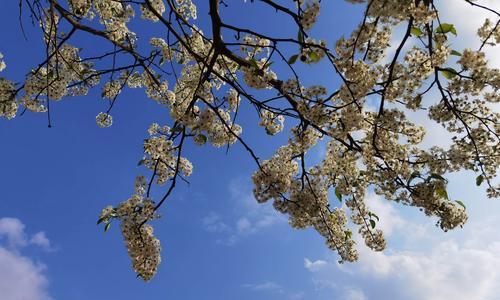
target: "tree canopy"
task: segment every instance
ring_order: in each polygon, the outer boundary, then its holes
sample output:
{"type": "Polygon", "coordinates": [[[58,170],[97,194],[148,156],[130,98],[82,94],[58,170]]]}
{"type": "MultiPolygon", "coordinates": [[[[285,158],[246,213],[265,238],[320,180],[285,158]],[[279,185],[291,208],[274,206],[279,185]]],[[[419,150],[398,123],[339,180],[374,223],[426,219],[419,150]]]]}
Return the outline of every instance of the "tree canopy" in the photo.
{"type": "MultiPolygon", "coordinates": [[[[160,241],[154,236],[151,221],[159,217],[158,211],[179,183],[187,181],[194,168],[184,147],[188,143],[227,149],[235,143],[242,145],[257,168],[252,177],[256,202],[271,202],[278,212],[288,215],[290,225],[295,228],[313,227],[325,240],[327,247],[338,253],[341,262],[358,259],[353,230],[359,232],[368,247],[381,252],[387,244],[377,224],[379,217],[364,203],[365,195],[369,189],[389,200],[418,208],[427,215],[437,217],[439,227],[446,231],[464,225],[468,219],[464,203],[448,196],[446,174],[469,169],[477,173],[475,181],[492,198],[500,197],[500,186],[495,182],[499,163],[500,126],[498,109],[500,82],[500,70],[488,64],[483,51],[500,43],[500,13],[478,1],[464,0],[473,9],[486,11],[491,15],[477,31],[480,43],[459,51],[454,48],[452,36],[460,35],[453,23],[466,20],[442,20],[436,0],[347,0],[363,7],[362,19],[353,20],[355,28],[350,34],[331,43],[314,33],[314,25],[319,18],[342,12],[323,12],[319,0],[198,0],[19,0],[21,26],[27,19],[40,28],[45,49],[40,63],[29,70],[25,78],[0,78],[0,116],[10,120],[27,111],[46,114],[48,127],[52,126],[50,104],[69,97],[86,95],[91,89],[100,89],[108,109],[95,116],[98,127],[113,126],[112,112],[126,89],[143,89],[146,98],[155,101],[159,109],[169,112],[162,124],[152,123],[144,140],[144,155],[138,163],[149,173],[137,176],[134,193],[123,202],[105,207],[97,220],[107,230],[112,222],[119,223],[134,270],[143,280],[151,280],[160,262],[160,241]],[[264,132],[270,136],[287,135],[287,141],[270,157],[262,158],[245,138],[237,116],[255,113],[264,132]],[[259,16],[252,17],[253,23],[226,21],[233,8],[250,5],[274,13],[282,22],[283,29],[266,31],[254,29],[259,16]],[[421,142],[433,121],[449,131],[450,147],[425,147],[421,142]],[[331,85],[306,85],[318,75],[302,65],[318,65],[328,70],[333,80],[331,85]],[[90,50],[79,44],[79,34],[86,34],[108,46],[90,50]],[[319,162],[312,162],[307,152],[320,143],[326,148],[324,156],[319,162]],[[407,116],[410,111],[423,111],[429,121],[421,125],[407,116]],[[206,17],[210,26],[203,31],[198,23],[197,15],[206,17]],[[153,200],[152,189],[162,189],[163,196],[153,200]]],[[[16,63],[0,55],[0,71],[16,63]]]]}

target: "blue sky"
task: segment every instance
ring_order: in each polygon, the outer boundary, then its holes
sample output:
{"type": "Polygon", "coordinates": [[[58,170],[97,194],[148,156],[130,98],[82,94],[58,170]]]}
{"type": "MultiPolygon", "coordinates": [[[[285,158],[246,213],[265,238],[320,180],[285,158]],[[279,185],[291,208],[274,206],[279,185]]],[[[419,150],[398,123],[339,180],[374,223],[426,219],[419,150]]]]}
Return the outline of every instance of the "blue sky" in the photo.
{"type": "MultiPolygon", "coordinates": [[[[1,159],[0,179],[2,190],[0,205],[0,296],[1,300],[160,299],[316,299],[320,300],[417,299],[495,300],[500,291],[500,233],[495,229],[500,219],[498,199],[486,199],[484,191],[474,186],[474,174],[462,173],[450,175],[449,195],[467,204],[470,220],[464,229],[445,234],[434,226],[435,220],[424,217],[417,211],[391,204],[371,194],[367,203],[381,217],[380,226],[388,232],[388,248],[384,253],[373,254],[360,245],[361,258],[358,263],[338,266],[336,255],[326,248],[321,237],[312,230],[291,230],[284,217],[279,215],[268,205],[258,205],[252,197],[250,176],[256,167],[241,146],[235,145],[226,155],[225,150],[189,145],[186,152],[195,167],[188,186],[182,183],[160,211],[162,218],[154,222],[156,233],[162,243],[163,260],[157,276],[147,284],[135,277],[116,223],[106,234],[95,223],[99,212],[105,205],[118,203],[132,195],[134,176],[147,173],[136,164],[142,155],[142,141],[151,122],[165,123],[167,113],[138,90],[129,90],[121,96],[113,112],[114,126],[104,129],[96,127],[95,115],[107,108],[97,89],[87,96],[67,99],[52,105],[53,128],[47,129],[46,115],[27,113],[10,121],[0,119],[1,159]]],[[[2,28],[0,52],[4,53],[8,68],[0,75],[20,81],[31,67],[43,59],[39,34],[26,22],[28,41],[23,38],[17,21],[18,1],[6,1],[0,14],[2,28]]],[[[346,4],[342,1],[324,1],[324,6],[313,36],[331,41],[351,31],[362,7],[346,4]]],[[[458,49],[476,41],[473,34],[483,16],[454,0],[443,0],[442,5],[448,7],[444,16],[454,20],[461,36],[456,41],[458,49]],[[462,20],[466,13],[471,20],[462,20]]],[[[286,35],[282,20],[263,14],[255,4],[248,3],[226,17],[229,22],[251,22],[259,29],[286,35]]],[[[286,137],[286,133],[271,139],[256,124],[254,116],[242,116],[239,120],[244,128],[244,136],[263,158],[269,157],[286,137]]],[[[320,66],[303,66],[302,70],[311,73],[310,83],[335,84],[335,78],[320,66]]],[[[444,133],[434,126],[425,142],[442,143],[444,133]]],[[[93,51],[100,46],[82,34],[77,45],[93,51]]],[[[199,5],[199,27],[206,28],[205,8],[199,5]]],[[[489,49],[489,56],[494,66],[500,67],[500,56],[489,49]]],[[[320,158],[322,149],[315,149],[310,156],[320,158]]],[[[485,0],[481,3],[499,6],[494,0],[485,0]]]]}

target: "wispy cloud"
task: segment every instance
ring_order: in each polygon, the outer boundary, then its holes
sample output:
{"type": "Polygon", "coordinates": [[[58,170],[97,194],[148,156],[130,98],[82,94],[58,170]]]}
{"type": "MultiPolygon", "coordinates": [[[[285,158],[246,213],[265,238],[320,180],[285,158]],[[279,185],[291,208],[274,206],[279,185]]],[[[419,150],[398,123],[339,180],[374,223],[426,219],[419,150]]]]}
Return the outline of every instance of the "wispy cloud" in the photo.
{"type": "Polygon", "coordinates": [[[34,245],[41,247],[46,250],[49,251],[53,250],[50,240],[47,237],[45,233],[45,232],[42,231],[37,233],[32,236],[29,242],[34,245]]]}
{"type": "Polygon", "coordinates": [[[312,261],[307,258],[304,258],[304,267],[310,271],[312,272],[316,272],[322,269],[327,266],[328,263],[326,261],[322,260],[320,260],[312,261]]]}
{"type": "Polygon", "coordinates": [[[270,281],[267,282],[255,284],[251,284],[247,283],[248,284],[243,284],[242,287],[251,289],[255,291],[270,291],[279,293],[283,293],[283,287],[280,285],[274,282],[270,281]]]}
{"type": "Polygon", "coordinates": [[[225,224],[222,220],[221,216],[220,216],[216,213],[212,211],[206,216],[202,219],[202,222],[203,228],[209,232],[213,233],[217,233],[226,232],[230,230],[229,226],[225,224]]]}
{"type": "Polygon", "coordinates": [[[242,238],[249,235],[254,234],[279,223],[285,223],[286,218],[274,210],[270,203],[264,204],[257,203],[253,195],[251,185],[240,177],[230,182],[228,189],[230,195],[229,200],[230,214],[223,216],[212,211],[202,219],[202,226],[209,232],[221,235],[217,242],[221,244],[232,245],[242,238]]]}
{"type": "Polygon", "coordinates": [[[364,292],[363,291],[359,289],[355,289],[347,288],[344,293],[344,299],[347,300],[366,300],[368,299],[364,292]]]}

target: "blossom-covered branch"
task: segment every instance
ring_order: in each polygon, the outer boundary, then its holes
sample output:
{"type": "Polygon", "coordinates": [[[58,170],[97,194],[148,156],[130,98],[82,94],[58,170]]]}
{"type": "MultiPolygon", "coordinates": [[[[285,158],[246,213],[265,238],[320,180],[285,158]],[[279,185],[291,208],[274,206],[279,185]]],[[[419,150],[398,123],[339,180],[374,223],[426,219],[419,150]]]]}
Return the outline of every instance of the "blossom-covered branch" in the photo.
{"type": "MultiPolygon", "coordinates": [[[[153,122],[144,143],[144,156],[139,162],[151,175],[137,177],[134,194],[124,202],[104,208],[99,219],[108,228],[112,221],[119,222],[135,271],[146,281],[153,277],[160,261],[160,243],[154,236],[150,221],[158,217],[157,211],[171,195],[179,180],[186,181],[194,169],[183,146],[188,142],[224,148],[239,142],[257,165],[253,177],[255,198],[260,203],[272,201],[276,210],[289,216],[290,225],[296,228],[312,227],[325,238],[327,246],[338,253],[341,261],[355,261],[358,257],[352,231],[354,227],[372,250],[381,251],[387,246],[382,231],[376,227],[379,219],[364,202],[368,188],[390,200],[417,207],[427,215],[437,217],[439,226],[446,231],[465,224],[467,217],[463,203],[448,197],[446,174],[468,169],[477,172],[476,185],[485,185],[489,197],[500,197],[500,188],[494,184],[499,163],[500,122],[494,107],[500,100],[500,71],[488,65],[484,52],[485,47],[495,47],[500,41],[500,13],[476,1],[464,0],[471,8],[486,11],[491,15],[477,31],[481,43],[459,52],[454,49],[450,36],[459,34],[451,20],[443,20],[434,0],[347,0],[364,6],[359,25],[348,37],[332,42],[313,36],[312,30],[321,16],[322,3],[316,0],[248,1],[199,0],[208,2],[209,35],[199,29],[197,5],[192,0],[18,0],[26,4],[24,12],[40,25],[46,49],[40,64],[32,69],[20,84],[0,77],[0,116],[12,120],[20,110],[47,114],[51,125],[50,103],[70,96],[85,95],[92,89],[100,89],[109,108],[96,116],[97,126],[111,127],[113,109],[126,88],[143,88],[146,96],[170,113],[163,126],[153,122]],[[234,6],[258,5],[259,9],[280,15],[294,36],[278,35],[255,29],[255,24],[232,24],[223,18],[234,6]],[[290,132],[288,142],[281,146],[271,158],[261,159],[253,146],[245,140],[237,115],[256,113],[259,124],[269,136],[290,132]],[[426,129],[408,118],[408,111],[420,111],[447,130],[451,136],[449,149],[436,146],[427,149],[422,144],[426,129]],[[323,64],[337,80],[337,86],[305,85],[306,79],[317,75],[298,68],[299,64],[323,64]],[[79,48],[77,34],[86,34],[107,46],[101,53],[79,48]],[[326,154],[320,163],[310,165],[308,151],[319,143],[326,146],[326,154]],[[139,12],[145,27],[155,28],[156,36],[134,29],[131,22],[139,12]],[[390,57],[388,51],[395,28],[402,28],[403,34],[390,57]],[[151,199],[152,188],[166,186],[163,198],[151,199]]],[[[0,72],[7,66],[0,55],[0,72]]]]}

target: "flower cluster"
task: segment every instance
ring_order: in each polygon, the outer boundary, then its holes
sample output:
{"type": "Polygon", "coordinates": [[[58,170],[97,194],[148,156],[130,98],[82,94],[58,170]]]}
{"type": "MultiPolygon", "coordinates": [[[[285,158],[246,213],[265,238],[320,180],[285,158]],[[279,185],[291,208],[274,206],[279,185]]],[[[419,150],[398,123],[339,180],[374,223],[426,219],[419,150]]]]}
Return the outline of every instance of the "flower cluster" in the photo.
{"type": "Polygon", "coordinates": [[[6,64],[3,58],[4,58],[4,57],[2,53],[0,53],[0,72],[4,70],[6,68],[6,64]]]}
{"type": "Polygon", "coordinates": [[[4,117],[8,119],[14,118],[17,112],[18,106],[15,100],[15,91],[14,84],[10,81],[4,78],[0,78],[0,117],[4,117]]]}
{"type": "Polygon", "coordinates": [[[176,11],[186,20],[193,19],[197,19],[197,9],[196,5],[192,3],[192,0],[176,0],[176,11]]]}
{"type": "MultiPolygon", "coordinates": [[[[135,271],[143,280],[147,281],[153,278],[161,261],[161,257],[160,253],[161,249],[160,242],[153,234],[153,227],[145,223],[159,217],[155,212],[155,206],[153,201],[143,197],[144,189],[138,191],[139,192],[120,204],[115,208],[111,206],[106,207],[101,211],[99,222],[104,222],[108,225],[113,219],[117,219],[120,223],[120,227],[129,256],[132,261],[132,266],[135,271]]],[[[143,179],[139,177],[137,181],[142,181],[143,179]]]]}
{"type": "Polygon", "coordinates": [[[285,120],[284,116],[276,114],[268,110],[265,110],[261,111],[261,120],[259,124],[261,126],[265,127],[266,133],[270,135],[275,135],[283,130],[284,124],[284,120],[285,120]]]}
{"type": "Polygon", "coordinates": [[[141,5],[141,14],[142,12],[141,18],[149,20],[155,22],[160,21],[156,14],[162,15],[165,11],[165,5],[163,1],[164,0],[148,0],[147,2],[141,5]]]}
{"type": "Polygon", "coordinates": [[[483,42],[489,42],[491,46],[495,46],[496,44],[500,43],[500,26],[497,24],[496,26],[490,19],[486,19],[483,25],[479,28],[477,33],[483,42]]]}
{"type": "Polygon", "coordinates": [[[325,49],[327,45],[325,40],[320,40],[318,43],[315,39],[311,38],[307,38],[306,40],[305,38],[305,46],[301,48],[300,56],[300,60],[305,63],[316,63],[320,61],[326,54],[324,49],[325,49]]]}
{"type": "Polygon", "coordinates": [[[96,116],[96,124],[100,127],[102,128],[109,127],[112,125],[113,121],[112,116],[107,113],[101,112],[96,116]]]}
{"type": "Polygon", "coordinates": [[[267,89],[271,88],[270,82],[277,79],[276,73],[269,69],[268,59],[263,58],[263,59],[257,61],[253,60],[251,61],[255,63],[255,65],[242,67],[241,70],[243,73],[243,79],[246,84],[250,87],[257,89],[267,89]]]}
{"type": "Polygon", "coordinates": [[[306,4],[306,6],[303,10],[303,12],[301,16],[300,22],[302,26],[305,30],[310,30],[316,22],[320,11],[320,6],[319,2],[315,1],[314,2],[310,4],[306,4]]]}
{"type": "Polygon", "coordinates": [[[260,54],[266,49],[268,50],[266,54],[269,54],[269,49],[270,41],[267,39],[251,35],[246,35],[243,39],[242,43],[240,47],[240,51],[245,54],[246,58],[249,59],[255,58],[260,54]]]}

